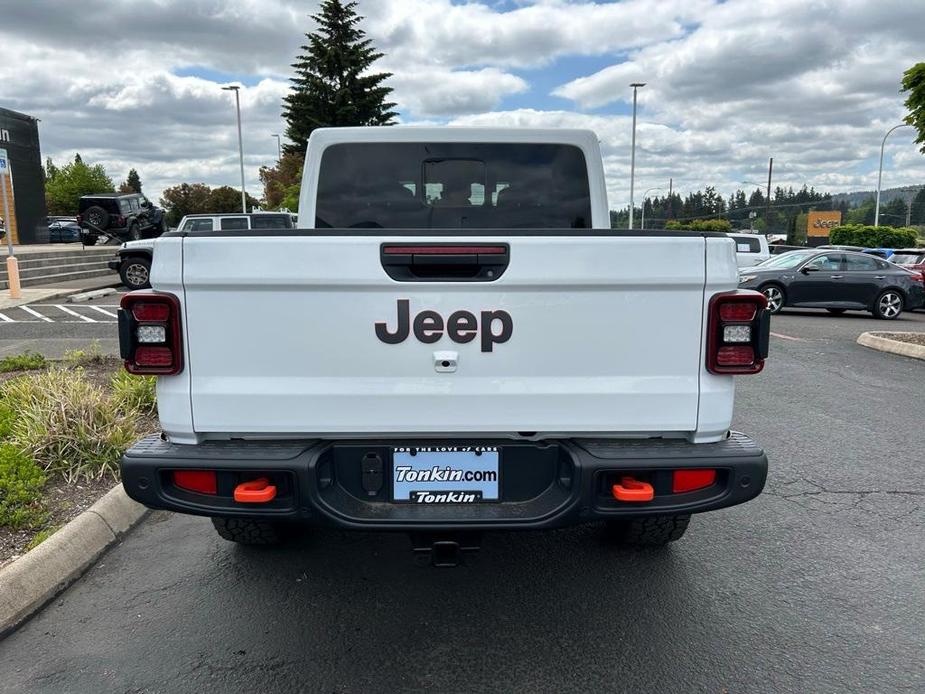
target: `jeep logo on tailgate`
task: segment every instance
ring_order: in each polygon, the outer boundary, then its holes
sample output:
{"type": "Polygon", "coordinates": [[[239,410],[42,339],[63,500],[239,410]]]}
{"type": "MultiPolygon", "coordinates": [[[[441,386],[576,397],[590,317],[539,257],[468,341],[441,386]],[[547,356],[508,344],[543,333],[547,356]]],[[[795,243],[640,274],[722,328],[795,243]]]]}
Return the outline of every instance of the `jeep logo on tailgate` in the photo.
{"type": "MultiPolygon", "coordinates": [[[[415,316],[413,322],[413,334],[420,342],[428,344],[435,343],[440,340],[445,332],[456,343],[469,343],[480,334],[481,352],[492,352],[494,344],[507,342],[512,337],[513,323],[511,315],[503,310],[483,310],[480,314],[480,322],[472,312],[462,310],[453,312],[445,321],[440,314],[432,310],[423,310],[415,316]]],[[[394,331],[390,331],[386,322],[376,322],[375,327],[376,336],[383,342],[389,344],[397,344],[403,342],[409,335],[412,329],[410,314],[410,300],[400,298],[397,302],[397,324],[394,331]]]]}

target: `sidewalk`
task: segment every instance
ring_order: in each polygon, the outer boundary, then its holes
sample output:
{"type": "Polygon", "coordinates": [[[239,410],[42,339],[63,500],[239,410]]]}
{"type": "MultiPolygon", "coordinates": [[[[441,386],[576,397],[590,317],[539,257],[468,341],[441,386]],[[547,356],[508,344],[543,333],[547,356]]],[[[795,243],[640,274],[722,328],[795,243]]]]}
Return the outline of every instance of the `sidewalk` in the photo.
{"type": "Polygon", "coordinates": [[[18,299],[10,299],[9,290],[0,290],[0,311],[35,302],[48,300],[70,295],[79,292],[108,287],[117,287],[121,286],[120,278],[114,273],[110,276],[96,277],[57,283],[49,286],[27,287],[21,289],[22,297],[18,299]]]}

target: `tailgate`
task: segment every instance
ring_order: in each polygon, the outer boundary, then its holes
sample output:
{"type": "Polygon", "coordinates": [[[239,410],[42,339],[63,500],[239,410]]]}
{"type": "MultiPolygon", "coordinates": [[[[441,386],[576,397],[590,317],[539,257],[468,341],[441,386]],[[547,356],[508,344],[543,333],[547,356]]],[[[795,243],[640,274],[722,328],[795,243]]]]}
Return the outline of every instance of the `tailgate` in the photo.
{"type": "MultiPolygon", "coordinates": [[[[187,352],[194,430],[243,435],[456,434],[534,432],[543,434],[691,432],[697,427],[705,269],[704,237],[591,236],[440,236],[439,243],[478,245],[507,244],[510,264],[494,281],[395,281],[383,269],[384,244],[422,244],[420,236],[326,236],[320,234],[261,237],[190,237],[183,240],[183,274],[187,352]],[[456,340],[433,327],[461,311],[469,312],[480,322],[471,341],[456,340]],[[412,322],[424,310],[436,312],[419,319],[424,342],[412,331],[400,342],[399,315],[404,305],[412,322]],[[399,333],[389,343],[377,337],[376,324],[389,335],[399,333]]],[[[457,325],[456,337],[470,337],[466,316],[457,325]]]]}

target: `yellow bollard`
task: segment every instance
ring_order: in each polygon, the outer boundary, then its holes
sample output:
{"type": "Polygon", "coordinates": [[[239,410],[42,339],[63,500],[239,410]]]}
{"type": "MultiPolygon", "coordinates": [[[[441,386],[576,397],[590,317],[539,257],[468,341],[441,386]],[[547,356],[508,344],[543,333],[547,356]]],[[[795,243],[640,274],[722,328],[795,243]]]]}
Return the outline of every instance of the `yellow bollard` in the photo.
{"type": "Polygon", "coordinates": [[[6,262],[10,298],[17,299],[22,297],[21,290],[17,257],[12,256],[8,256],[6,262]]]}

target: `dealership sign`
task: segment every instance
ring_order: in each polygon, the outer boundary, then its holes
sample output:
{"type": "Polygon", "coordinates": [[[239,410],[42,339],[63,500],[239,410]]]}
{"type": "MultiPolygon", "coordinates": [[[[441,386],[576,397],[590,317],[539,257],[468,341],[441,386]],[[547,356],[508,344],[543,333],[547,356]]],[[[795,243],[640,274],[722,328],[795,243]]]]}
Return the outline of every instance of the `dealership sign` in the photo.
{"type": "Polygon", "coordinates": [[[807,235],[810,237],[823,237],[827,238],[831,229],[841,225],[842,221],[841,211],[812,211],[808,213],[807,224],[807,235]]]}

